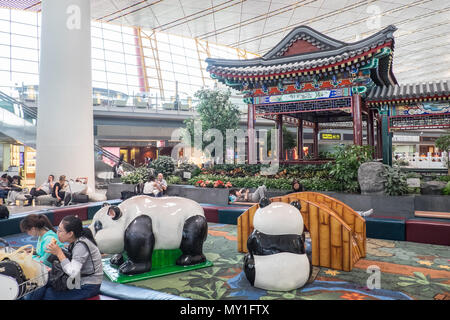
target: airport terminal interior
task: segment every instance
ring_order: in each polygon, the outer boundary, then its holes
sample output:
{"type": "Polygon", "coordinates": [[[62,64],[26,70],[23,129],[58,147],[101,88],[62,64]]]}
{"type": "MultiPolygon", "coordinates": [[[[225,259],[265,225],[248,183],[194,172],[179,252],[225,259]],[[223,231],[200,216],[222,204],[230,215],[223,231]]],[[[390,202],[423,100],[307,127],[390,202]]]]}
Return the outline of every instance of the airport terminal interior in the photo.
{"type": "MultiPolygon", "coordinates": [[[[0,0],[0,300],[170,300],[195,301],[260,300],[450,300],[450,6],[447,0],[158,0],[0,0]]],[[[195,314],[201,309],[181,309],[180,314],[195,314]]]]}

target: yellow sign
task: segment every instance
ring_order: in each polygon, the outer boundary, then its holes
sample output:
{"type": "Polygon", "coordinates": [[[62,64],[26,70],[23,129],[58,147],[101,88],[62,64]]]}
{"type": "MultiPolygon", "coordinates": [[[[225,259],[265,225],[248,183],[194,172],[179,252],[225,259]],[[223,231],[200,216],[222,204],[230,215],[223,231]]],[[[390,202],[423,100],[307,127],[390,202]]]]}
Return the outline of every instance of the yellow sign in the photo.
{"type": "Polygon", "coordinates": [[[321,140],[341,140],[341,134],[337,133],[338,134],[326,133],[321,133],[321,140]]]}

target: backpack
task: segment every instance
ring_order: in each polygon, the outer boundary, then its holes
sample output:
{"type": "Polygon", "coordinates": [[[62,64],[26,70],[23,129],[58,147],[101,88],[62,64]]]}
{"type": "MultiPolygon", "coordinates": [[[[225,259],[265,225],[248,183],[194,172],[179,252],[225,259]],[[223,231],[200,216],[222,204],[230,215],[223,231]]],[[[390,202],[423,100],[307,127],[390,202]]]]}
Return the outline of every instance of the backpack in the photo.
{"type": "MultiPolygon", "coordinates": [[[[59,260],[56,256],[52,255],[48,260],[52,260],[52,268],[49,272],[48,277],[48,284],[56,291],[64,291],[68,290],[67,284],[68,284],[69,275],[65,273],[59,260]]],[[[89,276],[95,274],[95,268],[92,257],[91,252],[88,245],[84,241],[78,240],[77,243],[82,243],[88,250],[90,259],[93,266],[94,271],[89,274],[80,274],[80,276],[89,276]]],[[[69,260],[72,260],[72,250],[75,245],[69,246],[69,250],[63,250],[64,253],[69,260]]]]}

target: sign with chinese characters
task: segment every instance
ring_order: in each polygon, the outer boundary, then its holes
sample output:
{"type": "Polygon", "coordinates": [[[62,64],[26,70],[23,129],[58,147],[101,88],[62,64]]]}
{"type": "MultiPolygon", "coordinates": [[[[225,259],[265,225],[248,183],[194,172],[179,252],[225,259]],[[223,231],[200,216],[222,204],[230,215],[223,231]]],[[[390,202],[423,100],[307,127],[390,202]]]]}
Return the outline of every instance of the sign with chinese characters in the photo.
{"type": "Polygon", "coordinates": [[[320,135],[320,139],[323,140],[341,140],[341,134],[339,133],[321,133],[320,135]]]}
{"type": "Polygon", "coordinates": [[[268,96],[256,97],[254,99],[254,104],[263,104],[282,103],[300,101],[310,100],[325,99],[337,98],[348,97],[352,95],[350,88],[340,88],[338,89],[326,90],[306,92],[293,93],[289,94],[268,96]]]}

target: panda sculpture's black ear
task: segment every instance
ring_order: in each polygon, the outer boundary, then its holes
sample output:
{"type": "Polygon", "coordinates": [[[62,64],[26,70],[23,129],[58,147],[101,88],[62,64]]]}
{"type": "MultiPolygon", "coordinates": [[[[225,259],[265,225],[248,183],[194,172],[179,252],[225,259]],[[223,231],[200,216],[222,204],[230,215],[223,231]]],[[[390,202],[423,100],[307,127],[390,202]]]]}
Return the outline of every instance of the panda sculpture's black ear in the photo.
{"type": "Polygon", "coordinates": [[[261,199],[259,203],[259,207],[262,208],[263,208],[271,204],[271,202],[269,198],[265,197],[261,199]]]}
{"type": "Polygon", "coordinates": [[[108,212],[111,212],[111,210],[114,214],[115,215],[111,218],[114,220],[118,220],[122,215],[122,213],[119,207],[117,206],[112,206],[110,207],[108,212]]]}
{"type": "Polygon", "coordinates": [[[301,209],[301,205],[300,201],[294,201],[289,204],[295,207],[300,211],[301,209]]]}

